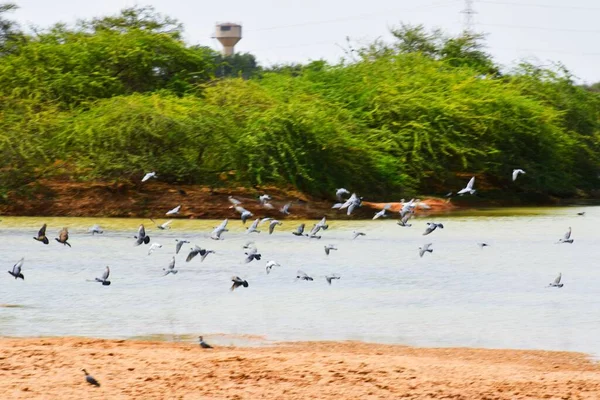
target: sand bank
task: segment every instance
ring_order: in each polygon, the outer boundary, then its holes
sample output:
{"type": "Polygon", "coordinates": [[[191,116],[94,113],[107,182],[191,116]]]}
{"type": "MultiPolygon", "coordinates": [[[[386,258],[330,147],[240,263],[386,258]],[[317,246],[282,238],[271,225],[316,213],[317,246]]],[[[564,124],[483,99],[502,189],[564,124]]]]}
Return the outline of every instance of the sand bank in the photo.
{"type": "Polygon", "coordinates": [[[179,343],[68,338],[18,339],[0,338],[0,391],[3,399],[270,399],[584,399],[600,399],[600,366],[583,354],[561,352],[469,349],[435,349],[346,342],[322,342],[282,344],[268,347],[224,347],[206,351],[191,343],[179,343]],[[81,368],[85,368],[103,385],[98,388],[86,384],[81,368]]]}

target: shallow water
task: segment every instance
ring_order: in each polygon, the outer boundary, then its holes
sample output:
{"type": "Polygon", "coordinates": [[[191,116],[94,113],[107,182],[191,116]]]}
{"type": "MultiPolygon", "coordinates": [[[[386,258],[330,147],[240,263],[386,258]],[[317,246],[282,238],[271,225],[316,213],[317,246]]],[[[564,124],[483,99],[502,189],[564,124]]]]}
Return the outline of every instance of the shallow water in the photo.
{"type": "Polygon", "coordinates": [[[35,218],[2,218],[0,225],[0,250],[4,271],[23,256],[25,281],[16,281],[5,272],[0,277],[0,336],[70,335],[115,338],[148,337],[192,338],[201,333],[214,339],[259,336],[271,340],[355,340],[423,346],[444,346],[568,350],[600,354],[600,268],[596,265],[600,254],[597,231],[600,207],[543,209],[511,209],[414,219],[410,228],[399,227],[394,221],[333,221],[321,240],[294,237],[290,233],[300,222],[288,220],[270,236],[265,223],[260,234],[244,235],[239,219],[230,221],[230,230],[222,241],[209,240],[208,232],[221,221],[174,220],[170,231],[157,231],[148,220],[134,219],[35,218]],[[199,257],[185,263],[189,244],[176,256],[178,275],[161,276],[175,251],[175,238],[185,238],[195,244],[217,251],[201,263],[199,257]],[[133,247],[133,237],[139,223],[144,222],[153,241],[164,246],[148,256],[148,246],[133,247]],[[254,239],[264,259],[244,264],[243,244],[254,239]],[[61,226],[70,226],[70,249],[53,240],[61,226]],[[86,281],[102,275],[105,265],[111,265],[111,287],[86,281]],[[43,222],[48,222],[49,246],[32,239],[43,222]],[[238,275],[248,280],[249,287],[229,291],[231,275],[238,275]],[[429,219],[446,225],[427,236],[421,236],[429,219]],[[573,229],[574,244],[556,244],[570,225],[573,229]],[[434,252],[419,259],[418,246],[431,241],[434,252]],[[107,231],[94,237],[84,231],[97,222],[107,231]],[[314,277],[314,282],[294,281],[298,268],[314,277]],[[546,287],[562,271],[565,286],[561,289],[546,287]],[[282,265],[265,274],[265,261],[274,259],[282,265]],[[341,279],[327,286],[325,274],[340,273],[341,279]],[[332,243],[340,249],[326,256],[322,246],[332,243]],[[351,240],[353,229],[364,231],[367,236],[351,240]],[[482,249],[476,243],[484,241],[491,245],[482,249]],[[587,211],[584,217],[575,215],[579,211],[587,211]]]}

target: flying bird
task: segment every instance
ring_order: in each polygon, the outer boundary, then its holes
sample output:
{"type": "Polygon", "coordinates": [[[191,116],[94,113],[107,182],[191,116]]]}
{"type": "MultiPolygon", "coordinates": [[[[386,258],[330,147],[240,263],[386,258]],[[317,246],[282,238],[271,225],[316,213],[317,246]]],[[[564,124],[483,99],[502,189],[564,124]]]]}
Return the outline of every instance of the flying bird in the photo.
{"type": "Polygon", "coordinates": [[[290,214],[289,210],[290,206],[291,208],[292,202],[288,202],[279,210],[280,212],[286,215],[288,215],[290,214]]]}
{"type": "Polygon", "coordinates": [[[255,242],[253,241],[247,241],[242,248],[245,249],[255,248],[256,246],[255,247],[255,242]]]}
{"type": "Polygon", "coordinates": [[[427,252],[432,253],[433,251],[434,250],[429,247],[433,244],[432,243],[428,243],[423,246],[424,247],[419,247],[419,254],[422,258],[426,251],[427,252]]]}
{"type": "Polygon", "coordinates": [[[46,236],[46,229],[47,225],[45,224],[44,224],[39,231],[37,237],[33,237],[34,239],[43,243],[47,245],[49,242],[48,238],[46,236]]]}
{"type": "Polygon", "coordinates": [[[325,276],[325,278],[328,284],[331,285],[332,281],[337,279],[338,281],[341,277],[337,274],[333,274],[331,275],[325,276]]]}
{"type": "Polygon", "coordinates": [[[318,223],[314,225],[310,232],[309,236],[315,236],[321,229],[326,230],[327,230],[329,226],[328,225],[326,219],[326,217],[323,217],[318,223]]]}
{"type": "Polygon", "coordinates": [[[173,256],[167,268],[163,268],[163,271],[166,271],[164,275],[162,276],[165,276],[171,274],[177,274],[178,272],[179,271],[175,270],[175,257],[173,256]]]}
{"type": "Polygon", "coordinates": [[[261,220],[257,218],[247,230],[246,233],[247,234],[254,233],[252,232],[260,233],[260,232],[257,228],[260,221],[261,220]]]}
{"type": "Polygon", "coordinates": [[[255,259],[258,260],[262,259],[261,258],[261,254],[259,254],[257,248],[251,248],[244,254],[248,257],[245,258],[245,263],[248,263],[255,259]]]}
{"type": "Polygon", "coordinates": [[[234,208],[232,207],[238,206],[242,204],[242,202],[236,199],[231,196],[228,196],[228,199],[231,204],[233,205],[228,208],[234,208]]]}
{"type": "Polygon", "coordinates": [[[296,236],[302,236],[307,234],[304,234],[305,224],[306,223],[303,223],[299,225],[296,230],[291,233],[296,236]]]}
{"type": "Polygon", "coordinates": [[[457,192],[457,194],[462,196],[463,194],[468,193],[472,195],[473,194],[477,191],[473,189],[475,178],[476,177],[472,177],[468,183],[466,187],[457,192]]]}
{"type": "Polygon", "coordinates": [[[427,225],[427,227],[423,235],[427,235],[429,234],[438,228],[444,229],[442,228],[444,228],[443,224],[439,223],[434,223],[428,222],[427,225]]]}
{"type": "Polygon", "coordinates": [[[178,205],[178,206],[167,212],[166,211],[166,215],[175,215],[179,214],[181,207],[181,205],[178,205]]]}
{"type": "Polygon", "coordinates": [[[97,282],[101,282],[103,284],[101,285],[107,286],[111,284],[111,283],[108,279],[108,278],[110,274],[110,270],[109,266],[106,266],[105,272],[103,273],[102,278],[95,278],[96,283],[97,282]]]}
{"type": "Polygon", "coordinates": [[[514,182],[520,174],[525,174],[525,171],[521,169],[514,169],[512,172],[512,181],[514,182]]]}
{"type": "Polygon", "coordinates": [[[414,213],[415,205],[416,207],[415,200],[416,199],[412,199],[408,202],[404,202],[404,199],[401,200],[402,207],[399,212],[402,219],[403,218],[408,214],[410,213],[414,213]]]}
{"type": "Polygon", "coordinates": [[[280,266],[280,264],[275,261],[267,261],[266,266],[266,273],[269,274],[271,270],[274,266],[280,266]]]}
{"type": "Polygon", "coordinates": [[[556,287],[561,288],[565,285],[561,283],[562,274],[560,272],[559,274],[552,283],[550,283],[548,287],[556,287]]]}
{"type": "Polygon", "coordinates": [[[94,386],[99,387],[100,385],[98,381],[93,377],[84,369],[82,369],[85,375],[86,382],[94,386]]]}
{"type": "Polygon", "coordinates": [[[272,199],[269,195],[265,194],[260,196],[259,197],[259,201],[261,205],[262,205],[266,204],[269,200],[273,200],[272,199]]]}
{"type": "Polygon", "coordinates": [[[358,197],[354,192],[349,199],[343,204],[338,208],[342,210],[347,208],[347,215],[351,215],[352,211],[357,207],[360,207],[362,203],[362,197],[358,197]]]}
{"type": "Polygon", "coordinates": [[[225,219],[222,223],[211,232],[211,234],[210,238],[214,240],[222,240],[221,235],[223,232],[227,232],[229,230],[226,227],[228,223],[228,219],[225,219]]]}
{"type": "Polygon", "coordinates": [[[198,255],[202,256],[201,257],[201,263],[207,256],[207,255],[214,252],[213,250],[209,250],[203,249],[196,245],[193,249],[192,248],[186,259],[186,262],[188,262],[198,255]]]}
{"type": "Polygon", "coordinates": [[[243,223],[244,225],[248,219],[253,216],[253,213],[247,210],[245,210],[241,213],[240,217],[243,223]]]}
{"type": "Polygon", "coordinates": [[[584,211],[582,212],[578,212],[577,215],[582,216],[583,216],[587,213],[584,211]]]}
{"type": "Polygon", "coordinates": [[[202,336],[199,336],[199,344],[201,348],[208,349],[212,349],[213,347],[204,341],[202,336]]]}
{"type": "Polygon", "coordinates": [[[276,226],[281,226],[282,224],[281,222],[276,220],[272,220],[269,225],[269,234],[271,235],[273,232],[276,226]]]}
{"type": "Polygon", "coordinates": [[[91,233],[92,235],[97,234],[102,234],[103,232],[103,231],[99,225],[96,224],[94,225],[88,229],[88,233],[91,233]]]}
{"type": "Polygon", "coordinates": [[[575,239],[571,239],[571,236],[572,230],[570,226],[568,230],[565,234],[563,238],[559,239],[559,242],[557,243],[568,243],[572,244],[574,240],[575,239]]]}
{"type": "Polygon", "coordinates": [[[350,193],[347,189],[343,188],[340,188],[336,189],[336,198],[340,201],[344,200],[342,198],[343,195],[349,195],[350,193]]]}
{"type": "Polygon", "coordinates": [[[391,208],[391,204],[386,204],[383,209],[376,213],[372,219],[374,220],[379,218],[382,217],[387,217],[386,212],[388,210],[391,208]]]}
{"type": "Polygon", "coordinates": [[[353,231],[353,240],[360,236],[366,236],[366,234],[362,232],[357,231],[353,231]]]}
{"type": "Polygon", "coordinates": [[[149,255],[153,252],[159,248],[162,248],[162,245],[158,243],[153,243],[150,247],[148,252],[148,256],[149,255]]]}
{"type": "Polygon", "coordinates": [[[230,289],[230,291],[234,291],[237,287],[244,286],[242,287],[247,287],[249,286],[247,281],[237,276],[233,276],[231,279],[233,283],[230,289]]]}
{"type": "Polygon", "coordinates": [[[331,250],[338,250],[336,246],[331,244],[327,245],[325,245],[324,248],[326,255],[329,255],[331,250]]]}
{"type": "Polygon", "coordinates": [[[485,247],[490,246],[487,243],[481,242],[476,244],[478,245],[478,246],[483,249],[485,247]]]}
{"type": "Polygon", "coordinates": [[[69,235],[68,234],[68,229],[65,227],[63,227],[61,231],[59,233],[59,237],[54,239],[56,240],[56,241],[63,244],[64,245],[68,245],[70,248],[71,246],[68,242],[69,235]]]}
{"type": "Polygon", "coordinates": [[[16,281],[16,279],[20,278],[24,281],[24,276],[21,272],[22,266],[25,258],[21,258],[13,267],[11,272],[9,269],[8,273],[14,277],[16,281]]]}
{"type": "Polygon", "coordinates": [[[408,224],[408,220],[411,218],[412,214],[413,213],[407,213],[402,217],[401,217],[400,221],[397,222],[397,224],[403,227],[411,227],[412,225],[413,224],[408,224]]]}
{"type": "Polygon", "coordinates": [[[142,182],[145,182],[152,178],[157,178],[157,176],[155,172],[148,172],[150,173],[146,173],[142,179],[142,182]]]}
{"type": "Polygon", "coordinates": [[[182,247],[184,243],[191,243],[189,242],[190,241],[184,240],[175,239],[176,243],[176,254],[178,254],[182,247]]]}
{"type": "Polygon", "coordinates": [[[313,281],[313,278],[309,276],[304,272],[300,270],[298,270],[296,280],[301,279],[299,280],[313,281]]]}
{"type": "Polygon", "coordinates": [[[155,224],[158,229],[163,230],[170,229],[170,226],[169,226],[172,222],[174,220],[169,220],[166,222],[162,224],[159,224],[156,222],[151,218],[149,219],[155,224]]]}
{"type": "Polygon", "coordinates": [[[150,241],[150,237],[146,235],[144,226],[145,225],[141,224],[138,229],[138,235],[133,237],[137,240],[136,241],[135,245],[138,246],[143,243],[147,245],[150,241]]]}

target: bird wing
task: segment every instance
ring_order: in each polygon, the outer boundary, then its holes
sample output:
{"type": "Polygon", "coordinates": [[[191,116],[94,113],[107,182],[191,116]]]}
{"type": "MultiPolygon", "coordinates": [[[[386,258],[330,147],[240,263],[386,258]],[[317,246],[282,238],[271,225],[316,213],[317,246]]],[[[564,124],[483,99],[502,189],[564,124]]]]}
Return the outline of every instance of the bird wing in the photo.
{"type": "Polygon", "coordinates": [[[554,281],[554,284],[557,285],[560,283],[562,276],[562,275],[560,272],[559,274],[554,281]]]}
{"type": "Polygon", "coordinates": [[[277,225],[278,221],[274,220],[272,221],[271,222],[269,226],[269,234],[272,234],[274,230],[276,225],[277,225]]]}
{"type": "Polygon", "coordinates": [[[257,228],[260,221],[258,218],[253,222],[253,223],[250,228],[251,230],[255,230],[257,228]]]}
{"type": "Polygon", "coordinates": [[[564,236],[564,240],[566,240],[570,239],[571,233],[572,231],[570,226],[569,229],[565,234],[564,236]]]}
{"type": "Polygon", "coordinates": [[[44,237],[46,233],[47,224],[43,224],[43,226],[41,228],[38,233],[38,237],[44,237]]]}
{"type": "Polygon", "coordinates": [[[173,220],[170,220],[166,222],[161,225],[161,227],[166,228],[170,225],[168,224],[171,224],[173,220]]]}
{"type": "Polygon", "coordinates": [[[60,232],[59,234],[59,238],[61,242],[66,242],[68,239],[68,230],[65,226],[60,232]]]}
{"type": "Polygon", "coordinates": [[[15,276],[19,275],[21,272],[22,267],[24,260],[24,258],[21,258],[13,267],[13,271],[12,271],[15,276]]]}
{"type": "Polygon", "coordinates": [[[305,223],[303,223],[298,226],[297,231],[300,235],[301,234],[304,232],[305,227],[305,223]]]}
{"type": "Polygon", "coordinates": [[[142,239],[146,236],[145,229],[143,224],[141,224],[138,229],[138,239],[142,239]]]}
{"type": "Polygon", "coordinates": [[[173,270],[175,266],[175,257],[172,257],[172,259],[168,266],[169,271],[170,270],[173,270]]]}
{"type": "Polygon", "coordinates": [[[178,254],[181,248],[184,243],[183,241],[178,241],[176,245],[176,254],[178,254]]]}
{"type": "Polygon", "coordinates": [[[107,265],[105,272],[103,274],[102,278],[103,280],[107,280],[110,274],[110,270],[108,266],[107,265]]]}
{"type": "Polygon", "coordinates": [[[432,224],[429,224],[424,233],[423,234],[423,235],[427,235],[433,231],[435,229],[436,225],[432,224]]]}
{"type": "Polygon", "coordinates": [[[475,177],[472,177],[468,183],[466,187],[466,189],[472,190],[474,185],[475,177]]]}
{"type": "Polygon", "coordinates": [[[309,276],[304,272],[300,270],[298,270],[297,273],[297,277],[300,278],[304,278],[309,276]]]}
{"type": "Polygon", "coordinates": [[[512,176],[512,181],[515,181],[518,175],[519,171],[520,170],[515,169],[514,171],[513,169],[512,176]]]}
{"type": "Polygon", "coordinates": [[[233,204],[235,206],[237,206],[241,204],[241,201],[240,201],[236,199],[231,196],[228,197],[229,202],[233,204]]]}

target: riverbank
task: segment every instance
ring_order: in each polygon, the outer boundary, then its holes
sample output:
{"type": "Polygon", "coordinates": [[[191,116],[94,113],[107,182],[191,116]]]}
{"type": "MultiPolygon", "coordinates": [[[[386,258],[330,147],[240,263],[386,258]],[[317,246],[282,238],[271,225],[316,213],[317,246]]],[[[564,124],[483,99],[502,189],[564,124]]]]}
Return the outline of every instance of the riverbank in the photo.
{"type": "MultiPolygon", "coordinates": [[[[255,189],[238,188],[228,189],[216,189],[195,185],[173,185],[153,180],[143,183],[132,183],[128,182],[112,183],[97,182],[93,183],[50,181],[42,180],[26,187],[18,193],[14,192],[10,193],[6,201],[0,204],[0,214],[8,216],[54,216],[77,217],[118,217],[159,218],[164,217],[165,213],[178,205],[182,205],[181,212],[176,218],[201,219],[212,219],[235,218],[240,216],[232,208],[228,199],[230,195],[243,202],[243,207],[254,213],[258,217],[266,216],[290,219],[317,219],[326,216],[332,219],[348,219],[346,212],[332,209],[333,201],[312,198],[296,191],[270,187],[255,189]],[[259,204],[258,196],[267,193],[272,197],[273,209],[266,209],[259,204]],[[290,215],[285,216],[278,210],[291,201],[290,215]]],[[[369,203],[365,201],[362,207],[356,209],[351,218],[372,218],[375,212],[383,207],[385,203],[369,203]]],[[[429,198],[422,199],[431,208],[427,211],[444,212],[457,208],[445,199],[429,198]]],[[[392,203],[392,210],[397,212],[400,203],[392,203]]]]}
{"type": "Polygon", "coordinates": [[[389,399],[393,398],[420,399],[600,399],[600,366],[581,353],[455,348],[420,348],[352,342],[313,342],[287,343],[265,347],[223,347],[204,351],[194,343],[183,343],[67,338],[2,338],[0,342],[0,367],[2,371],[0,390],[7,399],[107,399],[200,399],[389,399]],[[102,384],[99,388],[93,387],[84,381],[83,367],[102,384]]]}

